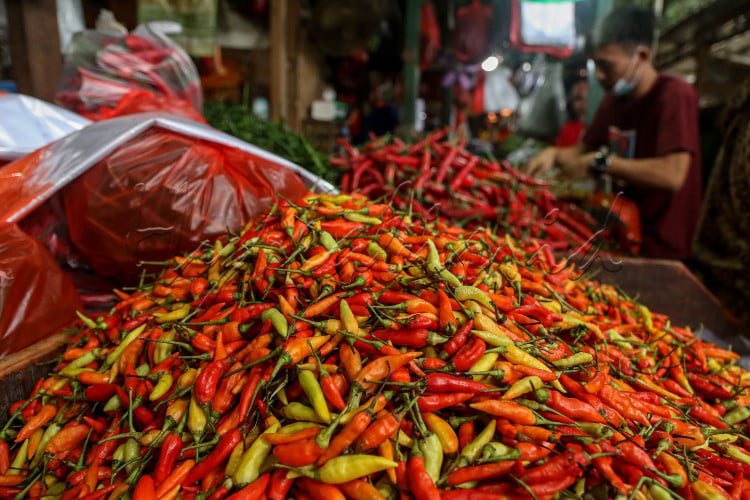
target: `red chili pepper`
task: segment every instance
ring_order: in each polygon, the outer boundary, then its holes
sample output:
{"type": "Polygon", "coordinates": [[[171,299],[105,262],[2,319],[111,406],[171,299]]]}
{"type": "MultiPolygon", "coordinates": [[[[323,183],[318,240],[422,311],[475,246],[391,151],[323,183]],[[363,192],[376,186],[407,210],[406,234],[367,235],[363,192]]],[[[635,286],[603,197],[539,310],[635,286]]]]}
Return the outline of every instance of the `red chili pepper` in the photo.
{"type": "Polygon", "coordinates": [[[426,389],[428,392],[441,393],[454,392],[473,393],[477,393],[491,389],[486,384],[469,379],[463,378],[446,373],[436,372],[431,372],[425,375],[425,379],[427,384],[426,389]]]}
{"type": "Polygon", "coordinates": [[[417,403],[419,409],[423,412],[431,412],[446,408],[450,408],[470,399],[476,394],[472,393],[446,393],[448,394],[430,395],[424,395],[420,397],[417,403]]]}
{"type": "Polygon", "coordinates": [[[458,371],[466,371],[477,361],[483,356],[486,349],[486,344],[481,338],[474,336],[471,341],[462,347],[450,360],[458,371]]]}
{"type": "Polygon", "coordinates": [[[424,329],[413,329],[389,330],[375,330],[370,333],[370,338],[381,340],[385,342],[390,342],[395,345],[400,346],[404,346],[416,348],[421,348],[427,345],[428,330],[424,329]]]}
{"type": "Polygon", "coordinates": [[[160,485],[169,475],[172,472],[173,466],[182,448],[182,441],[179,435],[173,434],[169,434],[165,439],[161,447],[159,459],[154,470],[153,479],[156,486],[160,485]]]}
{"type": "Polygon", "coordinates": [[[473,327],[473,321],[467,321],[443,347],[443,351],[452,357],[460,348],[464,346],[470,335],[473,327]]]}
{"type": "Polygon", "coordinates": [[[242,434],[239,429],[235,429],[222,437],[212,452],[195,466],[186,477],[182,484],[187,485],[191,484],[205,476],[208,472],[221,463],[229,456],[234,448],[239,444],[242,439],[242,434]]]}
{"type": "Polygon", "coordinates": [[[207,404],[214,397],[220,378],[224,372],[234,361],[231,357],[226,357],[209,363],[198,376],[195,382],[195,387],[194,392],[197,401],[202,404],[207,404]]]}

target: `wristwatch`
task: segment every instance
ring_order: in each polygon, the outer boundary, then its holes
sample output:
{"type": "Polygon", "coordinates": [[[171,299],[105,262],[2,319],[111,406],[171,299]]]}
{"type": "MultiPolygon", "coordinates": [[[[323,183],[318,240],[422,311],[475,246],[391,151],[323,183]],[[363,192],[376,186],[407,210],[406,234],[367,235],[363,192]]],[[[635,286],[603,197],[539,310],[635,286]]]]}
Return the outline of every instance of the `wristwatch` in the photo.
{"type": "Polygon", "coordinates": [[[591,171],[598,175],[605,173],[610,166],[611,162],[609,151],[606,147],[601,147],[597,152],[590,166],[591,171]]]}

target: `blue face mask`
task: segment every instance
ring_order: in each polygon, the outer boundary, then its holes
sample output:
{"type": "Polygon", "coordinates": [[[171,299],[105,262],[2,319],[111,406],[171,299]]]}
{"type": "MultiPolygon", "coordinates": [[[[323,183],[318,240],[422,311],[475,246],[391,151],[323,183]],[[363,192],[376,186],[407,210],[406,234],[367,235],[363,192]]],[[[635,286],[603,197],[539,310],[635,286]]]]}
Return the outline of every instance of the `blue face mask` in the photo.
{"type": "Polygon", "coordinates": [[[631,59],[626,75],[616,81],[612,89],[612,94],[617,97],[623,97],[631,94],[637,86],[640,76],[640,71],[633,77],[632,81],[628,81],[625,77],[631,73],[637,58],[640,52],[636,52],[631,59]]]}

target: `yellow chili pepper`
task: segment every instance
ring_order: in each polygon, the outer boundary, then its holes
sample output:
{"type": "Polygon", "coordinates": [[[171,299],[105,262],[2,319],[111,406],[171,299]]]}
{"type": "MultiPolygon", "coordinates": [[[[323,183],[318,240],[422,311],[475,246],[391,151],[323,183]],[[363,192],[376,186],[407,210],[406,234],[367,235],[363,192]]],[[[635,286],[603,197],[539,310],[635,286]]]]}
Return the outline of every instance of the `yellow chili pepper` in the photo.
{"type": "Polygon", "coordinates": [[[458,451],[459,443],[457,435],[449,423],[434,413],[423,413],[422,417],[428,429],[439,438],[442,450],[446,454],[451,454],[458,451]]]}
{"type": "Polygon", "coordinates": [[[454,468],[461,468],[472,464],[476,461],[485,445],[491,442],[496,430],[496,420],[492,419],[489,423],[476,437],[476,438],[465,446],[457,460],[454,468]]]}
{"type": "Polygon", "coordinates": [[[276,433],[280,426],[278,421],[268,426],[266,430],[257,438],[242,456],[237,466],[237,468],[232,478],[235,484],[239,486],[243,486],[256,480],[260,476],[259,471],[262,464],[271,451],[272,445],[262,438],[263,434],[276,433]]]}
{"type": "Polygon", "coordinates": [[[298,380],[303,390],[310,401],[317,416],[326,424],[330,424],[331,420],[331,416],[328,408],[326,399],[316,376],[311,370],[298,370],[298,380]]]}
{"type": "Polygon", "coordinates": [[[455,299],[461,302],[468,300],[473,300],[483,305],[491,310],[494,309],[494,304],[488,295],[480,289],[473,286],[462,285],[455,288],[455,299]]]}
{"type": "Polygon", "coordinates": [[[594,358],[592,354],[585,352],[579,352],[571,356],[554,361],[551,362],[555,367],[560,368],[568,368],[573,366],[577,366],[588,363],[592,362],[594,358]]]}
{"type": "Polygon", "coordinates": [[[178,384],[180,388],[186,388],[192,385],[195,381],[199,373],[198,369],[190,368],[182,374],[178,380],[178,384]]]}
{"type": "Polygon", "coordinates": [[[109,366],[117,362],[127,346],[131,344],[134,341],[144,332],[147,325],[145,323],[129,332],[121,342],[106,358],[105,365],[109,366]]]}
{"type": "Polygon", "coordinates": [[[327,484],[340,484],[396,467],[397,463],[379,456],[371,455],[366,455],[352,454],[338,456],[326,462],[316,473],[316,479],[327,484]]]}
{"type": "Polygon", "coordinates": [[[164,342],[158,342],[154,348],[154,363],[158,365],[168,358],[172,350],[173,345],[170,343],[176,339],[176,331],[171,330],[163,333],[158,340],[164,342]]]}
{"type": "Polygon", "coordinates": [[[197,442],[207,426],[207,418],[204,410],[197,402],[194,395],[192,395],[190,400],[188,412],[188,418],[187,425],[195,440],[197,442]]]}
{"type": "Polygon", "coordinates": [[[155,401],[159,399],[165,395],[169,390],[172,386],[174,382],[173,376],[168,372],[163,372],[159,378],[157,383],[154,387],[149,396],[149,401],[155,401]]]}
{"type": "Polygon", "coordinates": [[[170,402],[166,410],[166,418],[171,420],[175,424],[179,423],[182,419],[187,409],[188,405],[188,399],[175,399],[170,402]]]}
{"type": "Polygon", "coordinates": [[[6,475],[16,475],[20,474],[26,463],[28,458],[29,439],[25,439],[22,444],[13,460],[10,465],[8,471],[7,469],[6,475]]]}
{"type": "MultiPolygon", "coordinates": [[[[467,373],[476,372],[484,372],[492,370],[493,367],[499,356],[497,352],[485,354],[477,361],[470,367],[467,373]]],[[[477,381],[485,377],[484,375],[474,375],[473,378],[477,381]]]]}
{"type": "Polygon", "coordinates": [[[517,381],[503,394],[502,399],[514,399],[524,394],[543,388],[544,385],[541,379],[537,376],[527,376],[517,381]]]}
{"type": "Polygon", "coordinates": [[[346,300],[342,299],[339,304],[340,304],[340,311],[341,323],[344,329],[348,332],[354,335],[357,335],[359,331],[359,324],[356,319],[351,309],[346,300]]]}
{"type": "Polygon", "coordinates": [[[328,422],[324,421],[322,417],[320,417],[314,409],[299,402],[294,401],[283,407],[282,414],[286,417],[293,420],[321,423],[330,423],[331,415],[328,422]]]}
{"type": "Polygon", "coordinates": [[[30,467],[33,468],[40,462],[44,454],[44,450],[46,449],[47,445],[50,441],[62,428],[62,427],[55,423],[51,423],[46,429],[42,437],[37,446],[37,449],[31,462],[30,467]]]}
{"type": "Polygon", "coordinates": [[[186,303],[178,306],[178,307],[171,311],[166,313],[160,313],[154,314],[157,323],[165,323],[171,321],[176,321],[185,318],[190,312],[190,305],[186,303]]]}

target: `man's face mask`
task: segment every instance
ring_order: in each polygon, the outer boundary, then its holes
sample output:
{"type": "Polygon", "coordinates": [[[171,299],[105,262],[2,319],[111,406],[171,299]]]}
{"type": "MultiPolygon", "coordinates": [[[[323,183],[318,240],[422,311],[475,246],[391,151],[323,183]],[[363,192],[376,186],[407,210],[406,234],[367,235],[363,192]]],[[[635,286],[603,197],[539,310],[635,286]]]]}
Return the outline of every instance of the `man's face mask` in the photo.
{"type": "Polygon", "coordinates": [[[623,97],[631,94],[636,89],[640,77],[641,71],[640,67],[630,82],[627,78],[633,70],[640,54],[640,50],[636,50],[636,51],[631,58],[628,68],[624,76],[617,80],[612,89],[612,95],[619,97],[623,97]]]}

